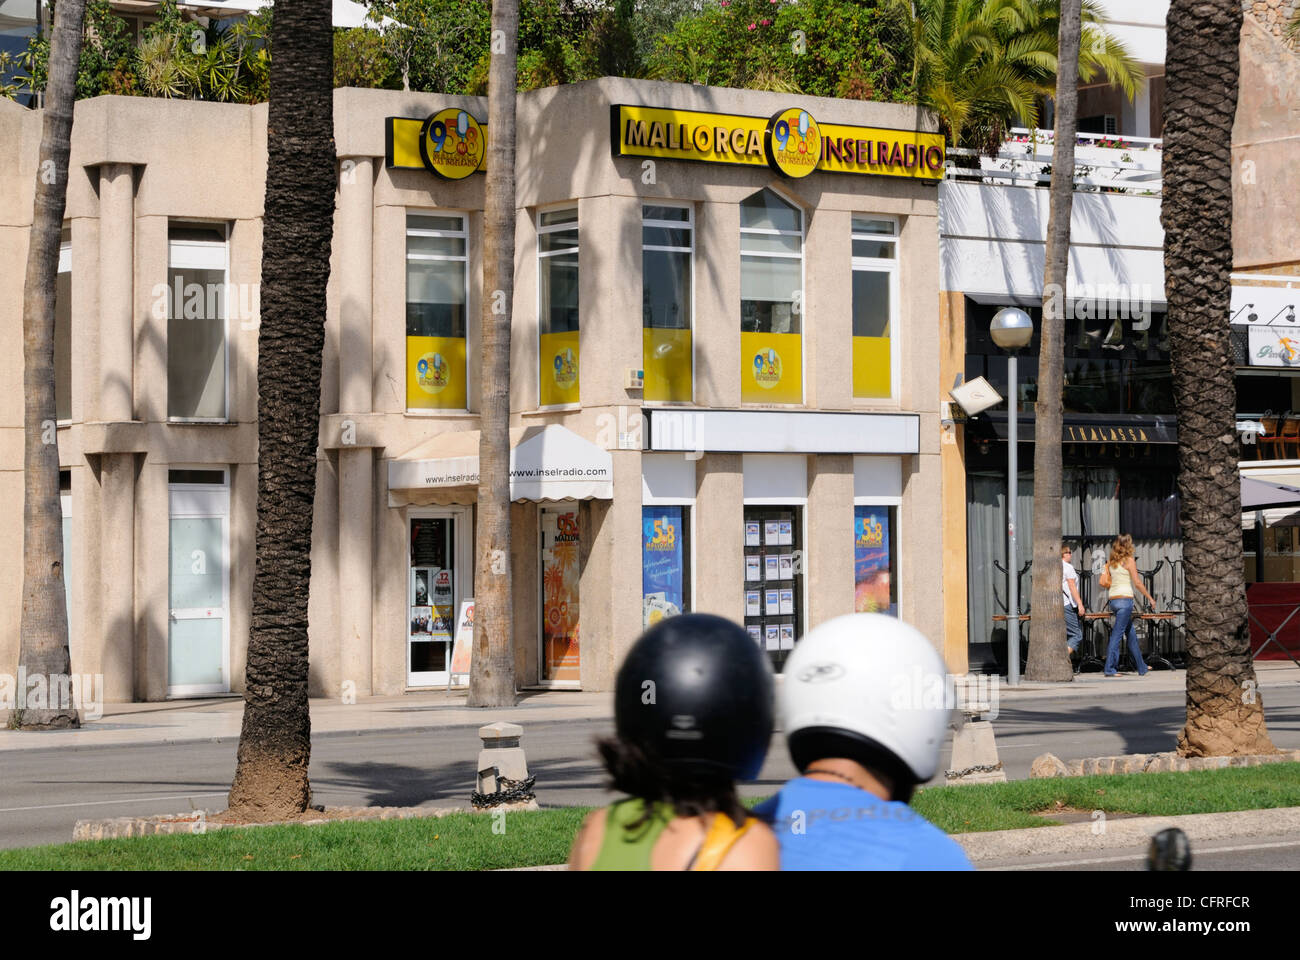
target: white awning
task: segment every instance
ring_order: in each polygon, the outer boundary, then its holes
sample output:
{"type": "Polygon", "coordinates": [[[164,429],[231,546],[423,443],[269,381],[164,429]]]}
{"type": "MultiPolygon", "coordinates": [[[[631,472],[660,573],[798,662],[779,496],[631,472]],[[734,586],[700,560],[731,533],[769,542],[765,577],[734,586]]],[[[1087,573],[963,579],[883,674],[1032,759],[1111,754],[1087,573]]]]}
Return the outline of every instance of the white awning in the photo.
{"type": "MultiPolygon", "coordinates": [[[[548,501],[594,499],[612,499],[613,462],[611,454],[562,426],[553,425],[511,429],[510,434],[510,496],[512,501],[548,501]]],[[[389,504],[416,503],[472,502],[479,479],[479,431],[460,431],[441,434],[388,462],[389,504]]]]}

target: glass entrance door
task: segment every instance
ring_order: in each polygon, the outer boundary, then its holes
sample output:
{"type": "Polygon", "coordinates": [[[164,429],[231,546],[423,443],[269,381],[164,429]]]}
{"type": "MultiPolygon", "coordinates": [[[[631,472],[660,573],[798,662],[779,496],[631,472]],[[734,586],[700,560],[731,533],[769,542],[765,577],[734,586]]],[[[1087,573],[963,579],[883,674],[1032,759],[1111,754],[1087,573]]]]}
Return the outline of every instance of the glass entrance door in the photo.
{"type": "Polygon", "coordinates": [[[462,594],[460,573],[457,562],[456,517],[447,515],[414,516],[409,519],[409,582],[408,687],[446,685],[457,610],[462,594]]]}
{"type": "Polygon", "coordinates": [[[229,488],[226,470],[172,470],[170,483],[168,678],[168,695],[175,696],[229,692],[229,488]]]}

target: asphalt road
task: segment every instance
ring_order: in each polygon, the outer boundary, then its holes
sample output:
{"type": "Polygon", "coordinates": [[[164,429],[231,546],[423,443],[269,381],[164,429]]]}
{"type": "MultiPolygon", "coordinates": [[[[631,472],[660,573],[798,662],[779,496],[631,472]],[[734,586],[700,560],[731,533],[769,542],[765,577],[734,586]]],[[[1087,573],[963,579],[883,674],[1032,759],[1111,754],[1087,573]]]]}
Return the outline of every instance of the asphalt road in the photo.
{"type": "MultiPolygon", "coordinates": [[[[1300,838],[1292,835],[1205,842],[1193,846],[1191,870],[1196,872],[1300,870],[1300,838]]],[[[1054,854],[981,864],[981,869],[996,870],[1146,871],[1146,846],[1129,849],[1108,851],[1103,853],[1054,854]]]]}
{"type": "MultiPolygon", "coordinates": [[[[184,744],[40,749],[0,752],[0,847],[7,848],[69,841],[76,820],[222,808],[235,768],[236,740],[184,744]]],[[[311,775],[316,800],[327,805],[466,804],[473,785],[479,743],[474,726],[356,735],[323,735],[314,739],[311,775]]],[[[1101,704],[1072,698],[1022,700],[1013,707],[1004,703],[994,725],[1000,755],[1010,778],[1026,778],[1032,760],[1044,751],[1072,757],[1171,750],[1185,714],[1182,692],[1110,696],[1101,704]]],[[[613,730],[610,721],[572,721],[527,725],[523,741],[540,802],[547,806],[603,803],[610,796],[604,789],[593,745],[595,738],[613,730]]],[[[1300,749],[1300,686],[1269,688],[1266,697],[1268,727],[1277,746],[1300,749]]],[[[795,773],[778,734],[758,781],[742,788],[746,795],[769,795],[795,773]]],[[[1253,862],[1292,854],[1262,851],[1246,857],[1253,862]]],[[[946,748],[939,770],[948,766],[946,748]]]]}

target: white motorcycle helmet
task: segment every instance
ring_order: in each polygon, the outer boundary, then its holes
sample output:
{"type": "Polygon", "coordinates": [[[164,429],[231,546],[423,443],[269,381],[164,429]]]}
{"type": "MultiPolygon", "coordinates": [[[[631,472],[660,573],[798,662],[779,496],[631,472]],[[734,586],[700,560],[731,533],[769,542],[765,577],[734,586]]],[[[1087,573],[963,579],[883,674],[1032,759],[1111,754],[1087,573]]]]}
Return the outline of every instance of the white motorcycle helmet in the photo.
{"type": "Polygon", "coordinates": [[[888,775],[894,782],[894,799],[907,803],[916,785],[928,781],[935,774],[949,719],[945,663],[933,645],[916,629],[891,616],[864,613],[841,616],[819,625],[802,638],[785,663],[779,697],[782,724],[793,762],[801,772],[818,759],[844,757],[888,775]]]}

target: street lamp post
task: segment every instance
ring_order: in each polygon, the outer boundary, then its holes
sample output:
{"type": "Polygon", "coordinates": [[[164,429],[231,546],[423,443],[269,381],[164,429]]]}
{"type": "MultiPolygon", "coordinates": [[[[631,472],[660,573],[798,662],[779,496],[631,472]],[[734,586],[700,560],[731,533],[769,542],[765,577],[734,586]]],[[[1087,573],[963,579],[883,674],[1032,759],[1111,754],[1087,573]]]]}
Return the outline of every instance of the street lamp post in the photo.
{"type": "Polygon", "coordinates": [[[1019,308],[1007,307],[998,311],[991,321],[990,332],[995,345],[1008,351],[1008,487],[1007,506],[1008,528],[1008,579],[1007,634],[1008,680],[1009,686],[1018,686],[1020,681],[1019,647],[1020,631],[1016,539],[1018,476],[1018,419],[1017,352],[1029,344],[1033,335],[1033,322],[1027,313],[1019,308]]]}

